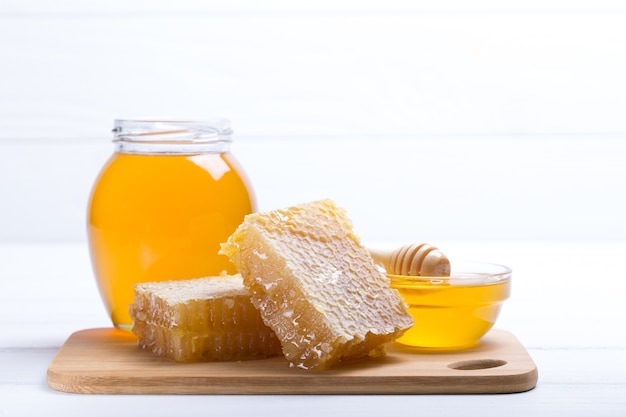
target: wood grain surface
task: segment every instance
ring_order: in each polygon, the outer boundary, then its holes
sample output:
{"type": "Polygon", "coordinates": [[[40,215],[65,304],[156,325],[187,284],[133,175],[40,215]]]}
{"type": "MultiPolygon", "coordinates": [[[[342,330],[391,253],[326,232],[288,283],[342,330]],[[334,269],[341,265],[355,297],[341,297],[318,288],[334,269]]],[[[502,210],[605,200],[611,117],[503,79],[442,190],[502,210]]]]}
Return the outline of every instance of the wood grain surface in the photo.
{"type": "Polygon", "coordinates": [[[307,371],[289,367],[284,358],[277,358],[239,362],[220,362],[181,364],[157,357],[138,348],[133,334],[109,328],[80,330],[70,336],[49,365],[47,375],[48,385],[58,391],[74,393],[113,394],[449,394],[510,393],[528,391],[536,386],[538,375],[537,367],[525,349],[511,333],[503,330],[492,330],[477,346],[459,351],[427,351],[408,348],[397,344],[390,345],[386,356],[323,371],[307,371]]]}

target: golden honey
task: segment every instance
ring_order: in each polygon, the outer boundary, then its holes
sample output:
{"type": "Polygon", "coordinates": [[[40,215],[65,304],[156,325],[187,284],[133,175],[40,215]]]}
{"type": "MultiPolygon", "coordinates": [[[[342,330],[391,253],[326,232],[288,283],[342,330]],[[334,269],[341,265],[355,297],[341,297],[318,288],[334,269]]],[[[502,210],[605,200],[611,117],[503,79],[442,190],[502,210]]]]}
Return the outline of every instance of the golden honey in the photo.
{"type": "MultiPolygon", "coordinates": [[[[450,277],[413,277],[390,275],[392,287],[398,290],[408,305],[408,310],[414,320],[414,326],[398,339],[399,343],[415,347],[430,348],[462,348],[472,346],[492,328],[500,312],[503,303],[510,295],[510,269],[498,265],[484,264],[487,272],[475,272],[480,270],[476,269],[471,272],[453,272],[450,277]]],[[[477,264],[479,269],[482,264],[477,264]]]]}
{"type": "Polygon", "coordinates": [[[243,220],[244,216],[256,210],[254,195],[242,169],[228,149],[230,129],[183,122],[137,122],[117,121],[117,149],[102,170],[94,186],[89,205],[87,226],[92,264],[101,295],[114,325],[129,330],[132,324],[128,311],[134,296],[134,283],[186,279],[218,275],[223,271],[234,273],[234,267],[225,256],[218,255],[219,247],[243,220]]]}

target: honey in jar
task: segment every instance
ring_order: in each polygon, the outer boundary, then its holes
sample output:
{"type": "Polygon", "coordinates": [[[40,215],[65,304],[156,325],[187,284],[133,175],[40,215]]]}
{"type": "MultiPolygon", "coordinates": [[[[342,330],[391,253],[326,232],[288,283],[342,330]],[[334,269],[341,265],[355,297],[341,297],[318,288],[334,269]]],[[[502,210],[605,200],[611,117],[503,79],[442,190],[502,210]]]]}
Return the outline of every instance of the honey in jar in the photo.
{"type": "Polygon", "coordinates": [[[256,210],[256,203],[252,188],[242,168],[230,151],[232,132],[228,120],[219,119],[205,122],[177,121],[144,121],[116,120],[114,131],[115,151],[103,168],[94,185],[89,203],[87,228],[92,263],[100,293],[114,325],[119,328],[130,330],[132,323],[128,310],[133,301],[135,283],[187,279],[235,272],[235,268],[224,255],[217,255],[220,246],[243,220],[244,216],[256,210]]]}

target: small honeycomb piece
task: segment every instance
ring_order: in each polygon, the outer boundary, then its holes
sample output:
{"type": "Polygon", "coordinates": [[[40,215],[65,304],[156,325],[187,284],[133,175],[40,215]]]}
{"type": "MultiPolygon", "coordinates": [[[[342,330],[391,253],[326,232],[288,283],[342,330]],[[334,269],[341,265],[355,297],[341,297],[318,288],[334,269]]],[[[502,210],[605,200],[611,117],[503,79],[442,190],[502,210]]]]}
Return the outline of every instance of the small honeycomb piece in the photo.
{"type": "Polygon", "coordinates": [[[251,304],[249,294],[243,285],[241,276],[237,274],[188,280],[146,283],[136,285],[134,303],[130,308],[130,314],[133,319],[133,332],[138,336],[138,345],[143,349],[150,351],[159,356],[167,357],[179,362],[246,360],[282,355],[280,343],[272,330],[263,323],[259,313],[251,304]]]}
{"type": "Polygon", "coordinates": [[[284,354],[291,366],[307,369],[325,369],[360,357],[384,355],[384,345],[396,339],[414,324],[405,304],[396,290],[391,289],[389,280],[377,266],[352,229],[352,224],[345,212],[330,200],[322,200],[270,212],[250,214],[222,246],[220,252],[228,256],[238,269],[250,294],[252,303],[259,310],[264,321],[274,331],[281,342],[284,354]]]}

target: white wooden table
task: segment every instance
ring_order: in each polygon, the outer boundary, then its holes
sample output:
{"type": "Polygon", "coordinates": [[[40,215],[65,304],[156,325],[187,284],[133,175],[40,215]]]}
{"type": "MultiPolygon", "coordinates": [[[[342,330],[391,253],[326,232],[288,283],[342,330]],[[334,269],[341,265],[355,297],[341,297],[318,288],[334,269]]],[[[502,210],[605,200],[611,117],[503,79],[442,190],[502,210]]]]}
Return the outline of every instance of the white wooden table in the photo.
{"type": "Polygon", "coordinates": [[[211,396],[92,395],[60,393],[49,388],[46,382],[46,367],[70,334],[81,329],[110,326],[93,279],[86,246],[81,244],[0,245],[0,416],[61,415],[67,416],[156,415],[226,415],[331,416],[458,415],[557,416],[626,416],[626,334],[624,330],[626,279],[626,242],[609,243],[483,242],[436,242],[451,257],[503,263],[513,268],[513,295],[506,303],[496,327],[511,331],[520,339],[536,363],[539,371],[539,380],[535,389],[526,393],[497,395],[339,396],[211,396]]]}

